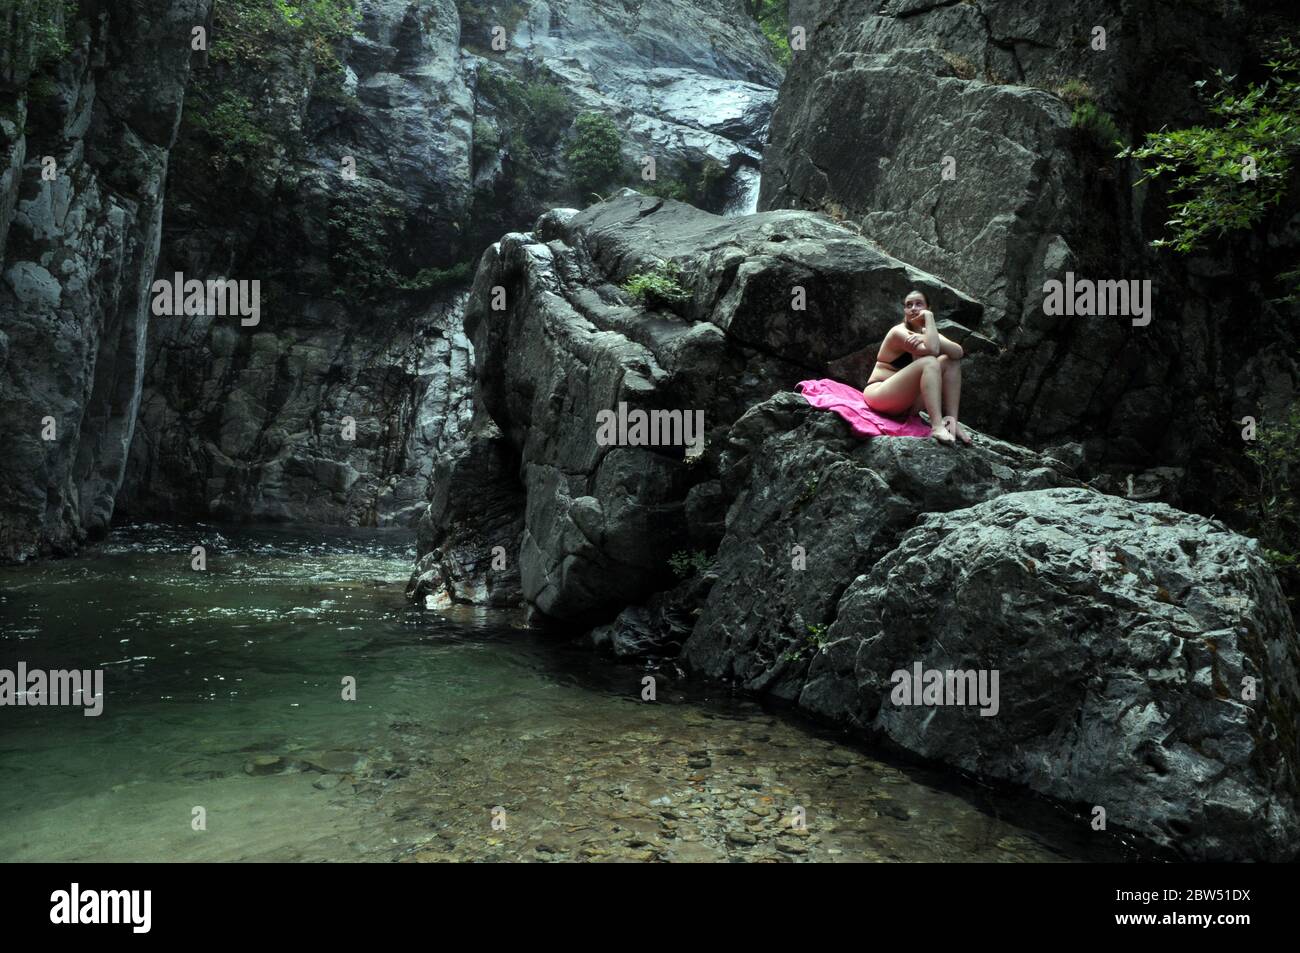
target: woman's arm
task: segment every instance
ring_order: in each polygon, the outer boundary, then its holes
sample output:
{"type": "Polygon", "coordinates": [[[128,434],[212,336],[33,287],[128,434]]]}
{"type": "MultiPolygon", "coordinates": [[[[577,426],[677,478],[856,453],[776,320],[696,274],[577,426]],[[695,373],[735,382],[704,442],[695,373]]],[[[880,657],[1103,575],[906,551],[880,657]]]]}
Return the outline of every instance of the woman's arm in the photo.
{"type": "Polygon", "coordinates": [[[940,354],[947,357],[958,360],[964,356],[964,350],[960,345],[942,335],[938,335],[940,342],[940,354]]]}
{"type": "Polygon", "coordinates": [[[922,312],[925,323],[925,327],[922,336],[924,340],[927,354],[937,355],[941,354],[941,346],[940,335],[938,334],[933,313],[928,309],[922,312]]]}
{"type": "Polygon", "coordinates": [[[927,312],[927,329],[919,333],[908,330],[904,324],[895,329],[900,332],[899,346],[916,356],[937,355],[959,360],[964,356],[964,350],[959,344],[938,333],[931,313],[927,312]],[[931,332],[938,343],[933,346],[928,339],[931,332]]]}
{"type": "MultiPolygon", "coordinates": [[[[936,329],[932,312],[928,311],[923,312],[926,324],[922,332],[913,332],[904,324],[896,326],[890,334],[898,333],[898,346],[917,357],[943,354],[943,340],[936,329]]],[[[956,343],[948,342],[956,349],[956,343]]]]}

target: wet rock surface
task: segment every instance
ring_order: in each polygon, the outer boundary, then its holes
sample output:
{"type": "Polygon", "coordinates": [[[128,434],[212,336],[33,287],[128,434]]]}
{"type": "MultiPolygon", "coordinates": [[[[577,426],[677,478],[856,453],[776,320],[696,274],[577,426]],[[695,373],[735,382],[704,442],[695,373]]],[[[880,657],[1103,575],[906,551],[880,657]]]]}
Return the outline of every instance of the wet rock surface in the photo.
{"type": "Polygon", "coordinates": [[[1104,806],[1112,823],[1195,859],[1290,858],[1298,849],[1295,711],[1300,703],[1300,643],[1276,578],[1255,543],[1214,522],[1158,504],[1138,504],[1080,486],[1062,462],[976,434],[974,447],[948,448],[906,437],[855,442],[836,418],[809,409],[794,395],[779,395],[753,409],[733,427],[734,445],[724,456],[723,486],[738,484],[709,592],[680,657],[687,669],[771,695],[976,776],[1009,780],[1069,803],[1104,806]],[[973,700],[895,697],[895,673],[919,671],[998,673],[1002,695],[980,715],[973,700]]]}

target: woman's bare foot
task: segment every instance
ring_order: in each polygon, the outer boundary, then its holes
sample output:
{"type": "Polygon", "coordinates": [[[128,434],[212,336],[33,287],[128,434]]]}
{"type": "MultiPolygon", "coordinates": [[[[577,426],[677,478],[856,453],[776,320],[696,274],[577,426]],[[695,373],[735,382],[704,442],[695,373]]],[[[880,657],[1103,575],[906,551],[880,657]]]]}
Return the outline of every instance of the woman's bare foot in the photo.
{"type": "Polygon", "coordinates": [[[948,433],[961,442],[966,445],[972,445],[972,440],[968,433],[953,416],[947,416],[942,419],[941,423],[948,433]]]}
{"type": "Polygon", "coordinates": [[[950,445],[955,445],[956,441],[953,435],[944,426],[933,426],[931,435],[935,440],[941,444],[950,445]]]}

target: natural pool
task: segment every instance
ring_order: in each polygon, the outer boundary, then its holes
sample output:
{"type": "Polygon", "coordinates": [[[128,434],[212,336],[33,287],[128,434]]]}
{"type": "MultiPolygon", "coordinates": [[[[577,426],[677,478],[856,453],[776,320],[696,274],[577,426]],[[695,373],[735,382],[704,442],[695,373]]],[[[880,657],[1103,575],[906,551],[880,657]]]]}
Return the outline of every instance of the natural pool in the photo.
{"type": "Polygon", "coordinates": [[[80,557],[0,569],[0,669],[103,669],[103,713],[86,718],[81,707],[0,707],[0,861],[269,860],[1055,861],[1122,858],[1128,853],[1090,840],[1083,820],[877,757],[828,730],[711,685],[685,680],[671,664],[655,669],[657,700],[642,701],[644,666],[619,665],[499,612],[432,613],[407,606],[402,593],[413,555],[409,535],[137,525],[119,530],[80,557]],[[190,568],[195,544],[206,547],[206,571],[190,568]],[[355,700],[344,700],[348,678],[355,680],[355,700]]]}

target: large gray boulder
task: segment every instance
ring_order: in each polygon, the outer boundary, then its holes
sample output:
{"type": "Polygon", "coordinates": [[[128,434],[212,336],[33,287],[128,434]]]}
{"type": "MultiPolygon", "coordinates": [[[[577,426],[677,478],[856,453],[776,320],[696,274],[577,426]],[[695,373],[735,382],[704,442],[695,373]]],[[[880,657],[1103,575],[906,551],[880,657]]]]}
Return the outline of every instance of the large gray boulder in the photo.
{"type": "Polygon", "coordinates": [[[917,754],[986,778],[1012,781],[1082,809],[1089,824],[1102,807],[1108,827],[1125,828],[1197,860],[1289,860],[1300,850],[1297,804],[1300,647],[1282,594],[1257,545],[1217,524],[1158,504],[1135,504],[1079,487],[1012,493],[966,509],[929,515],[843,594],[797,701],[804,709],[847,720],[917,754]],[[921,670],[998,672],[997,712],[985,717],[971,707],[895,705],[893,672],[911,672],[921,670]]]}
{"type": "Polygon", "coordinates": [[[688,547],[711,549],[720,533],[723,501],[715,479],[722,434],[748,408],[805,377],[822,376],[827,360],[881,338],[910,288],[927,288],[934,309],[947,319],[978,317],[979,305],[942,282],[884,254],[823,216],[795,211],[723,219],[681,203],[643,196],[631,190],[582,212],[556,211],[542,218],[534,232],[509,234],[484,254],[464,314],[475,354],[475,403],[490,415],[519,456],[519,475],[527,500],[519,557],[523,596],[543,617],[596,622],[672,583],[667,560],[688,547]],[[706,442],[702,453],[687,460],[684,446],[603,445],[598,434],[599,414],[623,406],[632,410],[703,414],[706,442]],[[684,298],[672,307],[645,307],[620,289],[630,276],[668,263],[679,267],[684,298]],[[796,287],[806,290],[806,310],[791,308],[796,287]]]}
{"type": "Polygon", "coordinates": [[[814,636],[835,619],[837,604],[846,587],[892,549],[922,514],[963,508],[1014,491],[1076,484],[1066,463],[976,433],[975,445],[955,449],[924,439],[902,437],[861,440],[835,415],[814,409],[798,394],[780,394],[750,410],[728,431],[722,464],[722,486],[729,504],[725,534],[717,550],[714,582],[684,653],[685,661],[697,672],[789,700],[797,699],[803,686],[814,636]]]}
{"type": "Polygon", "coordinates": [[[915,438],[854,439],[837,417],[812,409],[797,395],[779,394],[753,408],[729,429],[720,465],[722,494],[729,503],[724,536],[711,563],[696,576],[694,627],[682,643],[682,588],[630,608],[592,638],[624,655],[679,655],[687,670],[785,701],[879,741],[977,777],[1022,785],[1080,810],[1090,825],[1102,807],[1108,830],[1123,829],[1196,860],[1289,859],[1300,849],[1296,796],[1300,789],[1296,721],[1300,714],[1300,645],[1281,590],[1257,544],[1218,523],[1158,504],[1138,504],[1080,485],[1060,457],[1032,452],[977,433],[972,447],[950,448],[915,438]],[[972,672],[988,704],[894,694],[918,672],[972,672]]]}

